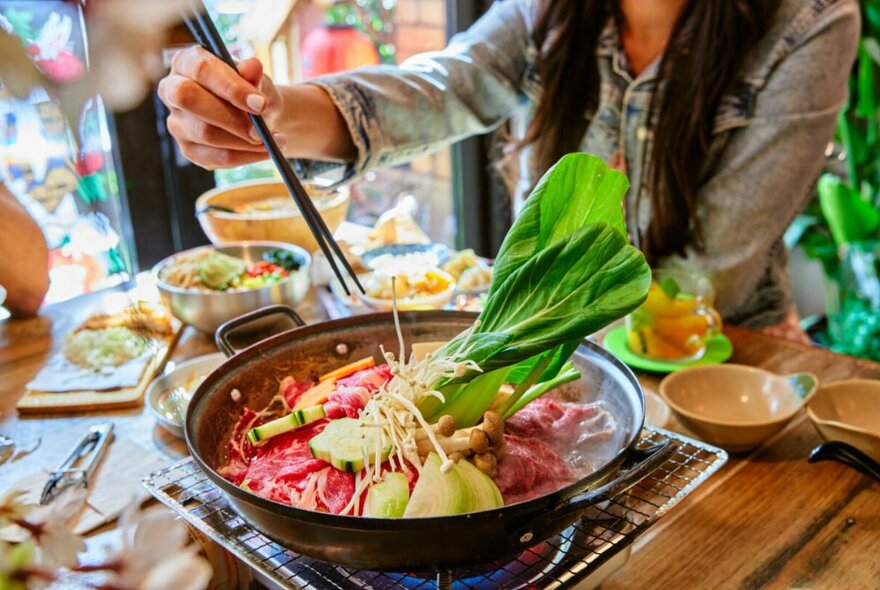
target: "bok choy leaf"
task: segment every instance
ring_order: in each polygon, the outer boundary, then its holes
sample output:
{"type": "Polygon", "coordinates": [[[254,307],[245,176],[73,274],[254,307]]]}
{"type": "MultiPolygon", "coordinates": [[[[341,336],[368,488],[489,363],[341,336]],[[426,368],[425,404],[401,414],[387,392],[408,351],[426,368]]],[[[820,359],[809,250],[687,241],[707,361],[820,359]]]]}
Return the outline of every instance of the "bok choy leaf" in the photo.
{"type": "Polygon", "coordinates": [[[586,154],[571,154],[561,159],[540,181],[504,241],[495,263],[492,285],[478,323],[437,350],[436,356],[475,363],[481,369],[434,385],[446,397],[444,403],[428,398],[420,409],[434,420],[445,414],[452,414],[460,428],[476,424],[497,393],[499,383],[515,383],[517,395],[504,408],[512,412],[547,389],[535,383],[550,382],[558,384],[572,379],[576,372],[565,364],[582,339],[633,310],[644,301],[652,277],[642,253],[629,244],[625,232],[621,202],[629,184],[625,176],[597,158],[586,154]]]}

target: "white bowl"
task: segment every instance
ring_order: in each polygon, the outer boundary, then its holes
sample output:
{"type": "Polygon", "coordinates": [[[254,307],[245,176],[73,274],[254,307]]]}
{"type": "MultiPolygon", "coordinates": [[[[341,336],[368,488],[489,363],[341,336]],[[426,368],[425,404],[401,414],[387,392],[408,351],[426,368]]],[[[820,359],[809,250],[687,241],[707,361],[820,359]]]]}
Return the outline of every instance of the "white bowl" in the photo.
{"type": "MultiPolygon", "coordinates": [[[[455,283],[453,281],[448,288],[441,292],[436,294],[413,298],[401,298],[397,299],[397,307],[399,311],[422,310],[443,309],[451,300],[456,291],[455,283]]],[[[364,294],[358,293],[357,296],[368,306],[378,311],[391,311],[393,306],[392,300],[374,298],[364,294]]]]}

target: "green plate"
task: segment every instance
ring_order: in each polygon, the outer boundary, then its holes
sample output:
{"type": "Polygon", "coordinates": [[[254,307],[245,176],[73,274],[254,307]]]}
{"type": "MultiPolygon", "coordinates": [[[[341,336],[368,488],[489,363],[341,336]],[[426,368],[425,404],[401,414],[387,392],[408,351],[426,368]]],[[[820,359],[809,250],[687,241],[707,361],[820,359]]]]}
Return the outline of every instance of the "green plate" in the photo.
{"type": "Polygon", "coordinates": [[[696,360],[680,362],[648,359],[635,354],[629,350],[626,341],[626,326],[620,326],[608,332],[603,340],[603,346],[631,368],[661,373],[669,373],[693,366],[721,364],[730,358],[733,352],[732,342],[724,334],[720,334],[708,341],[707,350],[701,358],[696,360]]]}

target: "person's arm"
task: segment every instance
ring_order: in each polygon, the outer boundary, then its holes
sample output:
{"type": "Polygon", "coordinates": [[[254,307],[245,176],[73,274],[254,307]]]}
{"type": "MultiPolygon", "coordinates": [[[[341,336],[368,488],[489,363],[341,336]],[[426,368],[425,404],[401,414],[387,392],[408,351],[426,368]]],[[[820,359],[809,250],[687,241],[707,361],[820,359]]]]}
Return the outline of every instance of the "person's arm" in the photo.
{"type": "Polygon", "coordinates": [[[777,296],[757,293],[774,248],[779,247],[782,234],[813,193],[815,182],[823,166],[825,149],[835,127],[838,113],[846,100],[847,82],[859,32],[858,8],[856,2],[841,2],[827,11],[801,40],[800,44],[773,70],[757,100],[753,117],[745,128],[736,131],[720,158],[719,166],[698,195],[705,248],[704,252],[690,252],[699,265],[712,272],[716,293],[716,305],[724,317],[737,314],[749,298],[777,296]]]}
{"type": "Polygon", "coordinates": [[[413,57],[400,66],[377,66],[320,78],[297,86],[277,87],[263,74],[258,60],[248,60],[239,65],[240,76],[205,51],[195,48],[181,51],[173,61],[171,73],[160,82],[159,95],[171,110],[167,125],[187,158],[206,168],[229,167],[257,161],[267,157],[259,141],[251,136],[251,126],[243,111],[263,114],[288,157],[296,158],[356,162],[356,169],[399,161],[470,135],[490,130],[517,109],[520,99],[519,83],[525,71],[535,0],[505,0],[495,3],[486,15],[467,31],[453,38],[445,50],[413,57]]]}
{"type": "Polygon", "coordinates": [[[48,249],[41,230],[16,199],[4,186],[0,183],[0,248],[3,258],[0,262],[0,283],[7,291],[6,306],[11,312],[22,315],[32,315],[37,313],[49,286],[48,271],[48,249]]]}

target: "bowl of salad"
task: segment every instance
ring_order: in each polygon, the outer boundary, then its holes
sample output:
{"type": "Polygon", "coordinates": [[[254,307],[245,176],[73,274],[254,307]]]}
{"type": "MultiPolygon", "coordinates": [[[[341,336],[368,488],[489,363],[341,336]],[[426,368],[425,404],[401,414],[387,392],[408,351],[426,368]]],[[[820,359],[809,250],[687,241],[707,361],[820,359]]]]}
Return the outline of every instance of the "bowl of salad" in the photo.
{"type": "Polygon", "coordinates": [[[204,332],[212,332],[224,322],[248,312],[272,304],[297,305],[308,293],[311,258],[305,250],[297,246],[276,242],[259,242],[249,241],[220,246],[204,246],[184,251],[164,259],[153,268],[153,274],[164,302],[178,319],[204,332]]]}

